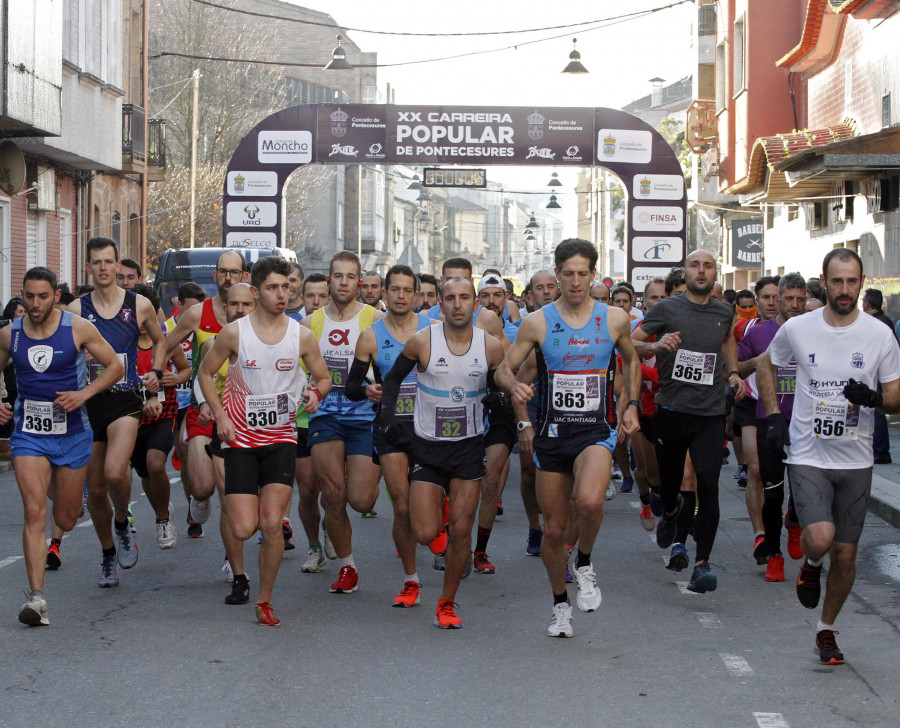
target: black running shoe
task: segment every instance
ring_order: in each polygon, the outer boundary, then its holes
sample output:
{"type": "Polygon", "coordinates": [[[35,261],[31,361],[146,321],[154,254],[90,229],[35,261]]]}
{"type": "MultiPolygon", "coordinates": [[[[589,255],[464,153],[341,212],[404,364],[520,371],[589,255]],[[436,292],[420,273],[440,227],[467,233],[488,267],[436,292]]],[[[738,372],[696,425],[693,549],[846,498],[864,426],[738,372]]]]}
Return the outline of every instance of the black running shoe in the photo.
{"type": "Polygon", "coordinates": [[[201,524],[191,520],[187,522],[188,526],[187,533],[189,538],[202,538],[204,535],[203,528],[201,524]]]}
{"type": "Polygon", "coordinates": [[[753,552],[753,556],[756,561],[757,565],[762,565],[767,564],[769,554],[767,549],[764,535],[760,535],[755,538],[753,552]]]}
{"type": "Polygon", "coordinates": [[[677,527],[677,519],[683,505],[683,498],[680,493],[677,498],[677,506],[674,514],[669,514],[663,513],[657,525],[656,534],[657,545],[661,548],[668,549],[674,543],[677,527]]]}
{"type": "Polygon", "coordinates": [[[796,585],[796,591],[798,599],[803,606],[809,609],[815,609],[819,602],[821,590],[820,579],[822,569],[821,565],[817,567],[811,566],[808,561],[804,561],[798,574],[796,585]]]}
{"type": "Polygon", "coordinates": [[[237,605],[249,603],[249,579],[244,575],[235,575],[231,593],[225,597],[225,603],[229,605],[237,605]]]}
{"type": "Polygon", "coordinates": [[[817,633],[816,640],[815,651],[819,656],[819,662],[823,665],[841,665],[845,663],[843,654],[836,645],[835,636],[838,632],[830,630],[822,630],[817,633]]]}

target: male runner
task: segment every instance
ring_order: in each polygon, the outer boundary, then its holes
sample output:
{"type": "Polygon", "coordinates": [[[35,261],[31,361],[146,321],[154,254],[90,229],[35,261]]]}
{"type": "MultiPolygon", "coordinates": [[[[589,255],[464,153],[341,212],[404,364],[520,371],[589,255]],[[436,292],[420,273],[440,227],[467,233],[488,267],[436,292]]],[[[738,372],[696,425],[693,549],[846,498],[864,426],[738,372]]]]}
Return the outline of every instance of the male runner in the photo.
{"type": "MultiPolygon", "coordinates": [[[[747,395],[734,405],[734,426],[735,436],[740,438],[747,478],[739,480],[739,487],[744,480],[746,505],[754,533],[753,556],[759,565],[766,564],[767,556],[762,513],[764,494],[760,471],[760,460],[757,450],[756,412],[757,404],[754,379],[747,381],[747,395]]],[[[747,347],[740,348],[749,332],[757,325],[775,318],[779,311],[779,282],[777,276],[767,276],[759,278],[754,287],[758,318],[743,322],[746,326],[738,344],[738,369],[741,377],[746,380],[755,370],[755,361],[744,361],[754,357],[747,347]]]]}
{"type": "Polygon", "coordinates": [[[538,369],[537,391],[540,397],[540,410],[534,440],[537,496],[544,519],[544,535],[541,553],[553,593],[553,617],[547,634],[557,637],[572,637],[572,612],[566,589],[566,540],[571,500],[576,504],[578,550],[574,572],[578,587],[577,606],[584,612],[597,610],[602,600],[590,557],[601,524],[617,434],[613,388],[616,368],[614,351],[617,346],[622,356],[627,405],[619,428],[625,436],[637,430],[640,374],[630,336],[630,319],[626,313],[593,300],[589,293],[596,270],[597,251],[589,241],[573,238],[562,241],[555,250],[555,271],[562,292],[559,300],[526,317],[497,374],[498,384],[513,396],[514,401],[524,405],[533,395],[532,387],[516,380],[515,372],[535,350],[538,369]]]}
{"type": "MultiPolygon", "coordinates": [[[[93,433],[93,450],[87,469],[88,507],[103,553],[99,587],[117,587],[119,580],[115,567],[116,559],[123,569],[131,568],[137,563],[138,549],[127,517],[131,491],[129,460],[134,448],[143,402],[140,392],[142,385],[149,392],[158,391],[167,359],[165,339],[152,306],[147,299],[116,286],[115,276],[119,266],[117,245],[110,238],[94,237],[86,245],[87,270],[91,275],[96,289],[70,303],[69,310],[94,324],[104,339],[112,346],[125,369],[125,374],[107,390],[87,401],[87,410],[93,433]],[[150,374],[141,379],[137,373],[137,347],[141,326],[146,330],[153,344],[153,366],[150,374]],[[113,521],[118,550],[113,539],[113,521]]],[[[88,369],[89,379],[99,376],[101,363],[92,361],[88,369]]]]}
{"type": "Polygon", "coordinates": [[[25,273],[21,296],[27,314],[0,330],[0,371],[11,359],[15,365],[18,387],[15,413],[9,404],[0,404],[0,424],[6,424],[13,415],[15,424],[10,440],[11,456],[24,507],[23,546],[28,582],[26,601],[19,613],[19,621],[30,626],[49,625],[47,602],[43,592],[46,561],[44,534],[48,496],[53,499],[53,521],[65,532],[73,528],[81,510],[85,471],[92,449],[92,433],[84,403],[113,384],[124,375],[125,370],[112,348],[93,325],[67,311],[60,311],[55,306],[60,294],[56,275],[45,267],[35,267],[25,273]],[[105,370],[88,384],[82,351],[87,351],[105,370]]]}
{"type": "MultiPolygon", "coordinates": [[[[317,573],[326,563],[325,559],[336,559],[337,557],[327,532],[323,530],[320,541],[320,526],[322,518],[319,505],[320,487],[314,473],[312,457],[308,441],[308,414],[301,408],[297,410],[297,427],[298,443],[295,475],[298,489],[298,514],[309,544],[307,560],[301,567],[302,573],[317,573]]],[[[304,279],[302,289],[306,315],[311,315],[327,304],[330,299],[328,279],[323,274],[315,273],[304,279]]]]}
{"type": "Polygon", "coordinates": [[[374,272],[367,272],[362,278],[359,290],[359,300],[371,306],[377,310],[384,311],[385,307],[382,301],[382,295],[383,281],[379,273],[374,272]]]}
{"type": "MultiPolygon", "coordinates": [[[[489,430],[486,434],[486,446],[506,442],[510,451],[515,441],[514,416],[507,404],[496,408],[488,407],[489,430]]],[[[492,501],[483,493],[479,515],[479,537],[484,542],[476,544],[476,549],[481,546],[482,550],[477,561],[473,558],[472,564],[482,573],[494,573],[494,568],[484,551],[498,511],[498,504],[496,496],[492,501]]],[[[504,353],[509,347],[509,339],[504,332],[505,319],[476,301],[476,308],[473,314],[474,325],[497,339],[504,353]]],[[[472,264],[467,258],[450,258],[442,264],[442,283],[457,276],[472,281],[472,264]]],[[[505,462],[502,458],[502,445],[492,448],[489,464],[491,488],[495,493],[502,475],[502,469],[508,460],[508,453],[505,462]]],[[[435,321],[443,320],[443,306],[436,306],[428,311],[428,316],[435,321]]],[[[436,554],[433,559],[433,568],[441,571],[444,567],[444,554],[436,554]]],[[[486,269],[486,276],[502,281],[495,269],[486,269]]],[[[499,405],[502,400],[493,396],[489,401],[499,405]]],[[[470,564],[466,569],[464,577],[472,570],[470,564]]],[[[505,302],[505,283],[502,296],[505,302]]]]}
{"type": "MultiPolygon", "coordinates": [[[[220,532],[225,552],[225,563],[223,567],[227,581],[232,583],[232,592],[225,597],[225,603],[231,605],[246,604],[249,600],[249,581],[244,568],[243,543],[234,536],[225,495],[225,485],[224,456],[220,440],[213,426],[212,438],[205,454],[212,460],[216,488],[218,492],[221,506],[220,523],[220,532]]],[[[237,283],[228,288],[223,297],[225,303],[227,324],[247,316],[255,310],[256,302],[250,285],[246,283],[237,283]]],[[[199,409],[197,422],[200,427],[205,427],[214,422],[214,416],[200,387],[199,381],[195,381],[193,390],[199,409]]],[[[226,360],[215,373],[215,384],[218,398],[221,403],[229,366],[226,360]]],[[[206,340],[203,345],[196,353],[199,366],[203,358],[211,349],[215,341],[214,337],[206,340]]]]}
{"type": "Polygon", "coordinates": [[[352,530],[346,509],[348,503],[356,512],[365,513],[371,510],[377,498],[380,469],[372,460],[372,423],[374,416],[371,402],[352,402],[346,398],[345,387],[359,334],[384,314],[355,299],[360,285],[361,266],[358,258],[351,252],[341,251],[332,258],[329,267],[330,302],[300,322],[314,333],[331,374],[332,390],[314,415],[310,417],[308,438],[315,472],[322,486],[325,527],[337,554],[340,568],[338,578],[330,587],[331,593],[350,593],[357,589],[358,575],[352,551],[352,530]]]}
{"type": "Polygon", "coordinates": [[[303,291],[303,286],[305,279],[303,270],[299,263],[291,262],[291,274],[289,278],[292,294],[288,302],[286,313],[289,317],[293,318],[299,322],[307,314],[304,308],[303,291]]]}
{"type": "Polygon", "coordinates": [[[654,434],[664,512],[656,528],[658,547],[668,549],[675,541],[678,515],[683,503],[680,493],[686,456],[689,452],[696,475],[699,510],[694,521],[694,537],[697,543],[696,562],[687,589],[699,593],[716,590],[717,579],[708,562],[719,522],[718,477],[722,462],[722,437],[725,430],[726,394],[723,361],[728,373],[727,380],[740,399],[744,394],[744,384],[738,373],[736,346],[731,330],[733,315],[730,306],[710,298],[717,274],[715,258],[707,251],[697,250],[687,256],[684,273],[687,290],[683,295],[666,298],[654,306],[632,334],[640,357],[656,354],[660,389],[656,396],[657,408],[654,419],[654,434]],[[648,339],[655,334],[658,341],[648,344],[648,339]]]}
{"type": "MultiPolygon", "coordinates": [[[[530,438],[533,434],[533,422],[537,421],[539,400],[536,394],[528,402],[523,413],[520,405],[513,404],[516,415],[519,442],[520,482],[520,490],[529,526],[526,555],[540,557],[543,534],[535,488],[536,480],[536,468],[532,453],[527,449],[523,449],[523,437],[530,438]]],[[[554,301],[559,294],[559,284],[555,274],[549,271],[541,270],[532,275],[529,283],[534,311],[540,310],[544,306],[554,301]]]]}
{"type": "Polygon", "coordinates": [[[836,644],[834,624],[855,580],[857,546],[866,517],[873,465],[872,437],[875,408],[885,413],[900,412],[900,350],[890,329],[858,310],[857,303],[864,280],[862,263],[856,252],[841,248],[830,251],[824,258],[821,280],[827,298],[827,307],[789,320],[780,328],[756,366],[760,392],[767,414],[769,447],[774,457],[782,457],[785,446],[795,509],[803,529],[801,541],[806,558],[798,575],[796,589],[799,601],[808,609],[816,609],[821,595],[820,578],[825,555],[831,555],[822,612],[816,628],[815,648],[822,665],[843,665],[845,657],[836,644]],[[777,398],[777,367],[787,367],[796,361],[796,389],[789,433],[777,398]]]}
{"type": "Polygon", "coordinates": [[[123,258],[120,262],[121,264],[116,275],[116,284],[121,288],[128,290],[132,290],[136,284],[144,283],[144,279],[141,266],[137,261],[129,258],[123,258]]]}
{"type": "MultiPolygon", "coordinates": [[[[429,318],[414,311],[418,290],[418,280],[411,269],[404,265],[395,265],[386,273],[384,297],[388,315],[360,333],[346,389],[347,398],[356,402],[366,399],[377,405],[381,402],[383,381],[401,353],[406,342],[418,331],[429,326],[429,318]],[[364,381],[371,365],[375,370],[375,384],[368,384],[364,381]]],[[[379,428],[373,428],[374,459],[380,464],[394,512],[392,535],[406,575],[403,588],[392,604],[396,607],[411,607],[419,602],[419,583],[416,566],[416,541],[410,525],[409,502],[409,477],[413,429],[413,417],[416,401],[416,374],[412,370],[402,382],[395,409],[396,419],[401,425],[404,435],[395,442],[388,442],[379,428]]]]}
{"type": "Polygon", "coordinates": [[[420,283],[420,289],[417,301],[417,312],[425,313],[432,307],[438,304],[439,300],[438,289],[438,280],[432,275],[423,273],[418,275],[420,283]]]}
{"type": "Polygon", "coordinates": [[[279,256],[268,256],[256,262],[251,272],[252,292],[258,306],[252,314],[225,326],[217,336],[211,350],[203,359],[199,373],[200,387],[215,418],[219,437],[225,449],[225,496],[231,529],[238,540],[247,540],[260,528],[263,536],[259,557],[259,589],[256,602],[256,616],[263,626],[277,626],[281,622],[274,614],[271,602],[272,590],[283,555],[282,518],[292,494],[296,445],[295,417],[300,366],[298,361],[302,358],[315,384],[305,392],[303,406],[309,413],[317,410],[322,393],[328,393],[331,383],[315,338],[298,323],[283,314],[292,289],[288,280],[291,271],[290,264],[279,256]],[[227,359],[229,366],[222,402],[218,401],[214,376],[227,359]]]}
{"type": "MultiPolygon", "coordinates": [[[[224,300],[227,290],[233,285],[247,280],[248,276],[246,258],[237,250],[226,250],[218,257],[213,277],[217,290],[216,296],[207,299],[199,306],[194,306],[181,313],[174,329],[168,333],[167,347],[170,354],[187,338],[193,334],[194,352],[198,352],[205,342],[219,333],[226,322],[227,317],[224,300]]],[[[208,520],[212,509],[211,496],[215,489],[215,479],[211,460],[205,452],[212,439],[212,423],[202,426],[198,423],[199,409],[196,399],[192,394],[191,406],[185,417],[185,438],[188,444],[187,459],[182,475],[191,494],[187,516],[189,537],[202,537],[202,528],[194,530],[192,535],[193,522],[201,525],[208,520]]],[[[199,356],[191,360],[195,379],[199,364],[199,356]]]]}
{"type": "MultiPolygon", "coordinates": [[[[170,499],[171,484],[166,469],[167,459],[175,440],[175,419],[178,408],[175,385],[190,381],[191,368],[181,350],[176,348],[166,367],[166,373],[175,373],[169,380],[173,384],[166,385],[165,373],[162,379],[163,385],[158,392],[142,392],[144,405],[134,449],[130,459],[131,464],[141,479],[143,489],[156,516],[157,545],[161,549],[171,549],[177,544],[177,530],[173,522],[172,503],[170,499]]],[[[137,371],[142,376],[148,373],[152,366],[153,349],[150,337],[142,328],[138,342],[137,371]]],[[[145,283],[137,283],[133,290],[148,299],[156,312],[160,310],[159,299],[153,288],[145,283]]]]}
{"type": "MultiPolygon", "coordinates": [[[[754,478],[758,478],[763,500],[759,505],[759,514],[750,514],[761,521],[762,547],[755,545],[754,554],[758,564],[766,563],[766,580],[772,582],[784,581],[784,561],[780,546],[782,514],[784,494],[784,468],[781,461],[767,456],[765,412],[762,401],[754,401],[755,428],[743,428],[755,436],[751,455],[748,447],[750,434],[744,436],[744,452],[750,463],[750,479],[746,494],[749,509],[754,478]],[[754,467],[758,470],[754,477],[754,467]]],[[[777,285],[777,315],[755,325],[746,333],[738,347],[739,366],[742,376],[755,374],[760,355],[764,353],[778,330],[787,320],[803,313],[803,306],[806,300],[806,281],[799,273],[791,273],[781,278],[777,285]]],[[[777,383],[780,410],[790,422],[795,384],[796,362],[779,369],[777,383]]],[[[760,306],[761,315],[764,307],[760,306]]]]}
{"type": "Polygon", "coordinates": [[[609,288],[604,283],[594,283],[590,288],[590,296],[595,300],[608,305],[610,304],[610,297],[611,293],[609,288]]]}
{"type": "Polygon", "coordinates": [[[418,332],[409,339],[384,381],[378,425],[388,443],[399,441],[403,431],[396,417],[396,408],[403,381],[417,363],[417,391],[414,416],[413,461],[409,496],[411,525],[418,543],[431,544],[443,526],[445,497],[449,496],[448,542],[442,593],[437,605],[434,621],[442,629],[461,628],[461,619],[456,615],[454,598],[471,550],[471,533],[485,472],[484,423],[482,399],[493,384],[493,370],[503,357],[500,342],[473,326],[476,299],[474,286],[467,278],[453,278],[443,283],[442,305],[444,320],[418,332]]]}

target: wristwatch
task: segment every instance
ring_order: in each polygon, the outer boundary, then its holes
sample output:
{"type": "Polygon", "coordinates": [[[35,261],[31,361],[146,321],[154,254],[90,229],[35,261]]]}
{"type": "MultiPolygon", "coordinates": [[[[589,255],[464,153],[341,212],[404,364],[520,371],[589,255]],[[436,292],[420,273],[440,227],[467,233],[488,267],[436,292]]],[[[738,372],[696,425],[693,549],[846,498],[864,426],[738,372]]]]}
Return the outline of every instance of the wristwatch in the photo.
{"type": "Polygon", "coordinates": [[[160,382],[164,374],[162,370],[158,369],[152,369],[150,370],[157,378],[160,382]]]}
{"type": "Polygon", "coordinates": [[[522,431],[527,428],[532,427],[532,423],[529,421],[518,421],[517,424],[517,430],[521,432],[522,431]]]}
{"type": "Polygon", "coordinates": [[[641,406],[641,404],[639,400],[629,400],[627,404],[627,406],[635,406],[640,412],[641,406]]]}

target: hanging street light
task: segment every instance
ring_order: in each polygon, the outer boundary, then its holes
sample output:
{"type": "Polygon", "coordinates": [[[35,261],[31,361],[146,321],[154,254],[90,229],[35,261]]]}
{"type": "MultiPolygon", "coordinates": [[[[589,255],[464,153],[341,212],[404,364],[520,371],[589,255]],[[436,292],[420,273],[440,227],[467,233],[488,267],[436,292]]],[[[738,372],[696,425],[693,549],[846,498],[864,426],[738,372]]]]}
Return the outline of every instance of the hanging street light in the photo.
{"type": "Polygon", "coordinates": [[[333,50],[332,55],[332,59],[324,66],[323,70],[349,70],[353,68],[346,59],[346,55],[345,51],[341,45],[342,37],[341,35],[336,35],[337,45],[333,50]]]}
{"type": "Polygon", "coordinates": [[[546,205],[546,209],[561,209],[562,206],[558,203],[556,195],[551,195],[549,203],[546,205]]]}
{"type": "Polygon", "coordinates": [[[573,38],[573,49],[569,55],[569,62],[566,67],[562,70],[562,73],[579,74],[588,73],[588,71],[581,62],[581,56],[575,47],[578,38],[573,38]]]}
{"type": "Polygon", "coordinates": [[[539,228],[539,225],[536,220],[534,215],[531,215],[528,223],[526,224],[525,229],[526,233],[539,228]]]}
{"type": "Polygon", "coordinates": [[[552,172],[550,181],[547,184],[547,186],[557,187],[559,186],[563,186],[563,183],[559,180],[557,172],[552,172]]]}
{"type": "Polygon", "coordinates": [[[418,175],[419,174],[414,174],[412,177],[407,189],[415,190],[418,189],[422,189],[422,184],[418,175]]]}

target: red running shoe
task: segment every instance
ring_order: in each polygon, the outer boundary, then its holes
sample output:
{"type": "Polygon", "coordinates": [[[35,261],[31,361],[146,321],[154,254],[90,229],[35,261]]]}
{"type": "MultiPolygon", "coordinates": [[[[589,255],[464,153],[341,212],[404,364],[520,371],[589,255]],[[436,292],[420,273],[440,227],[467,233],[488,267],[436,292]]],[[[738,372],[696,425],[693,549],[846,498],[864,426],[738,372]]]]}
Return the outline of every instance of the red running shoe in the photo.
{"type": "Polygon", "coordinates": [[[255,612],[260,624],[264,626],[276,626],[280,625],[280,620],[275,616],[270,602],[260,602],[255,605],[255,612]]]}
{"type": "Polygon", "coordinates": [[[400,593],[394,600],[392,607],[409,608],[414,606],[419,603],[419,595],[420,585],[414,581],[406,581],[400,593]]]}
{"type": "Polygon", "coordinates": [[[357,590],[358,578],[358,572],[353,566],[345,565],[339,571],[338,579],[330,586],[330,593],[350,593],[357,590]]]}
{"type": "Polygon", "coordinates": [[[181,462],[177,452],[174,448],[172,452],[172,457],[171,459],[173,468],[178,471],[182,470],[181,469],[181,462]]]}
{"type": "Polygon", "coordinates": [[[788,535],[788,552],[790,557],[795,560],[801,560],[804,555],[802,550],[801,541],[802,528],[799,523],[792,523],[786,512],[785,519],[785,524],[788,535]]]}
{"type": "Polygon", "coordinates": [[[495,574],[495,567],[489,560],[486,552],[474,552],[473,564],[474,568],[480,573],[485,574],[495,574]]]}
{"type": "Polygon", "coordinates": [[[784,563],[784,557],[780,554],[769,556],[768,560],[765,578],[767,582],[785,582],[784,563]]]}
{"type": "Polygon", "coordinates": [[[436,537],[428,546],[433,554],[442,554],[446,551],[448,543],[448,536],[446,528],[442,528],[438,535],[436,537]]]}
{"type": "Polygon", "coordinates": [[[451,599],[439,599],[434,620],[434,624],[442,629],[457,629],[461,628],[461,620],[456,614],[454,608],[456,605],[451,599]]]}

